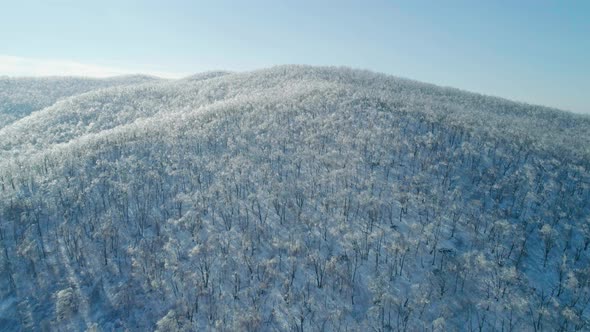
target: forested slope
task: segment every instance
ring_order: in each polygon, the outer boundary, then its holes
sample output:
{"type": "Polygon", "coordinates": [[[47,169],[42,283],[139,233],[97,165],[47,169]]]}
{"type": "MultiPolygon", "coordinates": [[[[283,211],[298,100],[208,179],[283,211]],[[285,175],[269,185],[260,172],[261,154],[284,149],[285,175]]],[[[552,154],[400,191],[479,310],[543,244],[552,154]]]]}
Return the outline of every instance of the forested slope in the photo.
{"type": "Polygon", "coordinates": [[[95,327],[105,330],[319,330],[436,331],[459,330],[536,331],[546,330],[579,331],[590,329],[590,118],[559,111],[358,70],[296,66],[284,66],[247,73],[210,73],[176,81],[157,81],[109,88],[67,98],[0,129],[0,318],[0,329],[43,329],[82,330],[95,327]]]}

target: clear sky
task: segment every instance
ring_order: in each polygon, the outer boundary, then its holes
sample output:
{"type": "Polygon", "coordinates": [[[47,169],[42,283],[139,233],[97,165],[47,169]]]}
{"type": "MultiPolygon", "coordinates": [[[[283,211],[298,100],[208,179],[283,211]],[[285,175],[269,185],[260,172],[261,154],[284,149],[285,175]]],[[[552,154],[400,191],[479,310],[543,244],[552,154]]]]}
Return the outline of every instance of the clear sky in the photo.
{"type": "Polygon", "coordinates": [[[590,1],[501,0],[483,1],[398,1],[296,0],[202,1],[160,0],[156,1],[106,0],[0,0],[0,75],[80,75],[103,76],[135,72],[141,72],[170,77],[177,77],[203,71],[219,69],[242,71],[283,64],[341,65],[372,70],[442,85],[590,114],[590,1]]]}

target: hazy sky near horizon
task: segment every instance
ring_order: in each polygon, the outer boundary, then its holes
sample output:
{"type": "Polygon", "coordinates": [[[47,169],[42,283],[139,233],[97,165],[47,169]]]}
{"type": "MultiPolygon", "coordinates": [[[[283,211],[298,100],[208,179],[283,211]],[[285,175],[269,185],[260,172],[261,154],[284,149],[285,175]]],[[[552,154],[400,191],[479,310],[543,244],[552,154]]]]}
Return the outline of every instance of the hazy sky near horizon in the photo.
{"type": "Polygon", "coordinates": [[[0,0],[0,75],[17,76],[61,75],[107,76],[141,72],[166,77],[177,77],[214,69],[242,71],[284,64],[341,65],[372,70],[442,85],[590,114],[590,1],[503,0],[493,1],[332,1],[262,1],[196,1],[104,0],[98,1],[66,0],[12,1],[0,0]]]}

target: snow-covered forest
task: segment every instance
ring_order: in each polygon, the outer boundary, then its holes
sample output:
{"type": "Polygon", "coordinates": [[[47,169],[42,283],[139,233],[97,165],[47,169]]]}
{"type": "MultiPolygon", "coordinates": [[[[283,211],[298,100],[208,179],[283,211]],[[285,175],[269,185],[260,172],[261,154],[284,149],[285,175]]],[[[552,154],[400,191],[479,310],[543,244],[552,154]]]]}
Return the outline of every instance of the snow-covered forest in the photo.
{"type": "Polygon", "coordinates": [[[365,71],[328,67],[282,66],[247,73],[209,72],[174,81],[140,76],[100,80],[77,78],[19,79],[0,78],[0,330],[179,331],[581,331],[590,330],[590,117],[514,102],[365,71]]]}

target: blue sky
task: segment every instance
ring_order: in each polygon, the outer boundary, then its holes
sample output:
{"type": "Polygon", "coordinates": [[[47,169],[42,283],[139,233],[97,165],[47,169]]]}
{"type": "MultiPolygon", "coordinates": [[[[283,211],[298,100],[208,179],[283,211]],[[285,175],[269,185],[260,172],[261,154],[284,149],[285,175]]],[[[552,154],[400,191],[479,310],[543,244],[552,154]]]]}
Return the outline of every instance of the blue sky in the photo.
{"type": "Polygon", "coordinates": [[[306,1],[253,1],[149,1],[103,0],[99,1],[65,0],[60,1],[0,0],[0,75],[83,75],[102,76],[138,72],[174,77],[215,69],[242,71],[289,63],[320,65],[342,65],[373,70],[447,86],[590,114],[590,26],[590,1],[498,0],[490,1],[306,1]]]}

